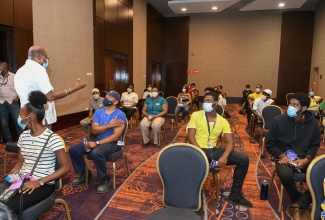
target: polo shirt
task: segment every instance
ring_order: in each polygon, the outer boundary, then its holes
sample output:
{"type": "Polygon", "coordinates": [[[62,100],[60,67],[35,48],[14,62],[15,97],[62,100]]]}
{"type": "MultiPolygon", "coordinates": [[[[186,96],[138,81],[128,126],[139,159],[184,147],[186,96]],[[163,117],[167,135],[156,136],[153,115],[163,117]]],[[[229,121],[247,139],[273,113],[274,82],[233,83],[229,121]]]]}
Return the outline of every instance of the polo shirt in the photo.
{"type": "MultiPolygon", "coordinates": [[[[128,92],[124,92],[121,97],[121,101],[123,101],[123,105],[124,107],[128,107],[136,103],[138,103],[138,96],[137,94],[133,92],[129,93],[128,92]]],[[[136,109],[136,106],[132,107],[132,108],[136,109]]]]}
{"type": "Polygon", "coordinates": [[[309,96],[310,100],[310,104],[308,108],[308,110],[317,111],[319,110],[319,104],[316,102],[322,97],[318,96],[314,96],[313,98],[309,96]]]}
{"type": "MultiPolygon", "coordinates": [[[[200,111],[193,112],[189,122],[187,126],[187,130],[189,128],[195,128],[196,130],[195,138],[197,142],[201,148],[208,148],[209,133],[207,125],[207,119],[205,115],[205,111],[204,110],[200,110],[200,111]]],[[[209,122],[210,130],[210,140],[212,145],[215,146],[217,142],[218,138],[221,134],[232,133],[228,121],[221,116],[217,114],[217,116],[215,125],[215,127],[213,122],[209,122]]]]}
{"type": "Polygon", "coordinates": [[[258,94],[255,92],[251,94],[247,97],[253,97],[255,101],[257,98],[261,98],[262,96],[262,92],[261,92],[258,94]]]}
{"type": "Polygon", "coordinates": [[[17,96],[17,94],[14,86],[14,82],[15,74],[8,72],[7,76],[4,79],[1,73],[0,76],[0,104],[2,104],[6,101],[10,104],[12,104],[12,100],[16,98],[17,96]]]}
{"type": "Polygon", "coordinates": [[[166,100],[162,97],[158,96],[157,100],[156,101],[151,97],[146,99],[145,103],[143,104],[147,104],[147,114],[152,115],[156,115],[162,112],[163,110],[163,105],[168,104],[166,100]]]}
{"type": "Polygon", "coordinates": [[[97,111],[95,110],[100,109],[104,107],[103,104],[104,97],[103,99],[103,97],[99,97],[97,100],[93,98],[89,101],[89,111],[97,111]]]}

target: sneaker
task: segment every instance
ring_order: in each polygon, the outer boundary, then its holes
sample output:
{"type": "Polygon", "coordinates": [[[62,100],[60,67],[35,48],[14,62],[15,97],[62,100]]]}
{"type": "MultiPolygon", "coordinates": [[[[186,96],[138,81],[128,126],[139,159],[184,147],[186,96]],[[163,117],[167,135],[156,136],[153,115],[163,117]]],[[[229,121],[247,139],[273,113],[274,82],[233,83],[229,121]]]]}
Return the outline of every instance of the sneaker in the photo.
{"type": "Polygon", "coordinates": [[[299,207],[289,206],[288,207],[286,210],[286,215],[292,220],[296,219],[300,219],[300,211],[299,207]]]}
{"type": "Polygon", "coordinates": [[[101,185],[97,188],[97,192],[98,194],[102,194],[107,192],[111,184],[110,179],[108,176],[106,176],[102,178],[101,181],[101,185]]]}
{"type": "Polygon", "coordinates": [[[242,195],[241,194],[237,196],[233,196],[230,194],[228,198],[228,202],[240,205],[245,207],[249,207],[249,208],[253,207],[252,203],[249,201],[242,195]]]}
{"type": "MultiPolygon", "coordinates": [[[[83,172],[85,171],[81,172],[79,178],[76,179],[72,181],[72,186],[75,187],[79,186],[80,185],[85,184],[86,176],[85,177],[85,172],[83,172]]],[[[92,180],[92,174],[90,170],[88,170],[88,182],[92,180]]]]}

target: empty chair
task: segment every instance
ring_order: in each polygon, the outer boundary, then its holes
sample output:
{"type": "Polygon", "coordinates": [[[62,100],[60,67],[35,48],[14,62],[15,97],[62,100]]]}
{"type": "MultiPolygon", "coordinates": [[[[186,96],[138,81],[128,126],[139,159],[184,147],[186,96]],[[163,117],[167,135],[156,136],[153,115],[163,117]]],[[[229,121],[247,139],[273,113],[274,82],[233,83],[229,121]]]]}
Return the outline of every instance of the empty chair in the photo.
{"type": "Polygon", "coordinates": [[[175,123],[178,130],[178,115],[176,113],[177,106],[178,102],[177,98],[173,96],[170,96],[166,98],[166,100],[168,104],[168,111],[166,115],[165,116],[166,119],[171,119],[172,121],[172,131],[173,129],[173,124],[175,123]]]}

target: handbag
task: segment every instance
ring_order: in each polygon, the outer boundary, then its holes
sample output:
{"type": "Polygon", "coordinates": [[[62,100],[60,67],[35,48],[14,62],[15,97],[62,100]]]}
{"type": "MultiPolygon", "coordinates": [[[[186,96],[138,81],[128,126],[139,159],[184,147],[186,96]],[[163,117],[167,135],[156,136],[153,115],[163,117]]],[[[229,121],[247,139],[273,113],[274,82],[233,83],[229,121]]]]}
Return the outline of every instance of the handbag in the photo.
{"type": "MultiPolygon", "coordinates": [[[[0,202],[5,203],[12,198],[19,192],[23,189],[24,184],[28,182],[30,180],[29,177],[23,178],[21,186],[18,188],[13,190],[9,190],[9,188],[11,185],[12,184],[6,181],[0,186],[0,202]]],[[[47,144],[50,138],[53,134],[54,133],[51,133],[48,138],[41,151],[30,173],[30,175],[31,177],[34,171],[47,144]]]]}

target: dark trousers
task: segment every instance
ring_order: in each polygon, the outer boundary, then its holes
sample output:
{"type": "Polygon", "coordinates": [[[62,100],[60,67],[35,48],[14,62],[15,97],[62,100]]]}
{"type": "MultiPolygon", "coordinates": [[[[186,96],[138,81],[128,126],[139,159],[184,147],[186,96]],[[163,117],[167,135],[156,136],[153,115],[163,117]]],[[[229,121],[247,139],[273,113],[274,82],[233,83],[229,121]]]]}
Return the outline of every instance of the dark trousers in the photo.
{"type": "MultiPolygon", "coordinates": [[[[311,195],[309,190],[307,190],[303,193],[300,193],[297,188],[293,176],[294,178],[294,173],[297,172],[293,167],[287,165],[283,165],[278,163],[276,163],[276,169],[278,176],[280,179],[282,184],[289,194],[293,203],[297,202],[302,209],[308,209],[312,201],[311,195]]],[[[306,168],[302,170],[300,171],[306,173],[306,168]]]]}
{"type": "Polygon", "coordinates": [[[250,123],[252,114],[252,111],[250,107],[248,106],[246,111],[247,119],[248,123],[250,123]]]}
{"type": "Polygon", "coordinates": [[[135,108],[130,108],[122,107],[121,109],[125,114],[127,118],[127,120],[131,120],[130,119],[134,114],[136,110],[135,108]]]}
{"type": "Polygon", "coordinates": [[[14,102],[11,104],[10,104],[6,101],[2,104],[0,104],[0,120],[3,133],[4,137],[6,142],[12,142],[12,137],[10,133],[9,126],[9,114],[12,119],[15,125],[17,133],[17,137],[19,138],[19,137],[22,132],[22,128],[18,126],[18,124],[17,119],[19,115],[20,107],[18,102],[14,102]]]}
{"type": "MultiPolygon", "coordinates": [[[[105,144],[99,146],[95,148],[91,151],[86,153],[83,142],[80,142],[70,147],[69,152],[69,153],[74,170],[76,174],[78,174],[82,172],[84,172],[86,164],[83,155],[90,153],[96,166],[98,179],[101,179],[109,174],[107,174],[106,158],[109,155],[121,150],[121,146],[118,146],[117,143],[113,143],[105,144]]],[[[96,138],[94,141],[97,140],[96,138]]]]}
{"type": "Polygon", "coordinates": [[[55,189],[55,185],[45,184],[45,185],[36,189],[35,190],[32,194],[25,193],[25,194],[18,193],[12,198],[5,203],[13,212],[13,213],[18,214],[20,210],[20,200],[21,194],[23,197],[23,210],[24,210],[38,203],[47,198],[53,193],[55,189]]]}
{"type": "MultiPolygon", "coordinates": [[[[241,192],[244,180],[246,176],[249,164],[249,159],[247,155],[242,153],[233,151],[230,155],[229,154],[228,160],[226,165],[234,165],[236,166],[234,171],[233,182],[231,190],[231,194],[234,196],[237,196],[241,194],[241,192]]],[[[202,149],[205,153],[209,161],[213,160],[211,159],[217,160],[222,156],[225,150],[224,148],[214,148],[208,149],[202,148],[202,149]]]]}

